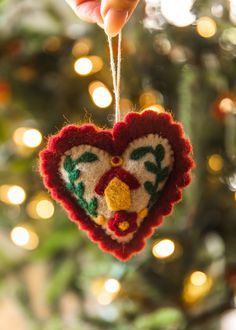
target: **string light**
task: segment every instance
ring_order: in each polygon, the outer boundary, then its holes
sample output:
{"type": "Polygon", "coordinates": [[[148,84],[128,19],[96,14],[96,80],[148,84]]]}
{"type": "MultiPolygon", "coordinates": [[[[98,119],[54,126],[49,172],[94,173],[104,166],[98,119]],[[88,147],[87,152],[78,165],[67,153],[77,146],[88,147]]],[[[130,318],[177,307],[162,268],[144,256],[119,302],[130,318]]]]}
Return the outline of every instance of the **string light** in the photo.
{"type": "Polygon", "coordinates": [[[191,11],[194,1],[195,0],[162,0],[161,3],[161,12],[165,19],[170,23],[174,25],[179,27],[183,27],[187,26],[191,24],[195,21],[195,16],[191,11]]]}
{"type": "Polygon", "coordinates": [[[27,129],[23,135],[23,144],[28,147],[31,148],[35,148],[39,146],[41,144],[42,140],[42,135],[37,129],[33,129],[33,128],[31,129],[27,129]]]}
{"type": "Polygon", "coordinates": [[[204,285],[207,281],[207,275],[204,273],[200,271],[196,271],[191,274],[190,279],[191,283],[195,286],[200,286],[204,285]]]}
{"type": "Polygon", "coordinates": [[[149,107],[147,106],[152,105],[156,103],[157,103],[157,99],[158,99],[157,95],[157,91],[153,90],[149,90],[142,93],[139,98],[139,103],[141,108],[144,107],[149,107]]]}
{"type": "Polygon", "coordinates": [[[213,281],[211,277],[207,274],[201,271],[193,271],[187,278],[185,282],[183,294],[183,298],[186,303],[188,304],[192,304],[203,298],[210,290],[212,286],[213,281]]]}
{"type": "Polygon", "coordinates": [[[109,294],[105,292],[102,292],[102,293],[98,295],[97,300],[99,304],[105,306],[110,304],[113,300],[112,295],[109,294]]]}
{"type": "Polygon", "coordinates": [[[197,24],[196,28],[199,35],[204,38],[209,38],[213,37],[216,33],[217,31],[217,27],[215,22],[212,18],[208,17],[202,17],[197,21],[197,24]]]}
{"type": "Polygon", "coordinates": [[[76,42],[72,49],[72,53],[75,58],[76,58],[87,55],[90,51],[92,46],[91,40],[90,40],[87,38],[83,38],[76,42]]]}
{"type": "Polygon", "coordinates": [[[91,286],[91,290],[93,294],[96,298],[99,304],[102,305],[108,305],[116,298],[119,293],[121,289],[121,285],[119,281],[113,278],[98,278],[93,281],[93,282],[91,286]]]}
{"type": "Polygon", "coordinates": [[[163,239],[153,244],[152,252],[154,256],[155,257],[159,259],[165,259],[169,257],[174,254],[175,248],[175,244],[172,240],[168,239],[163,239]]]}
{"type": "Polygon", "coordinates": [[[85,76],[96,73],[97,72],[101,70],[103,66],[103,62],[101,58],[97,56],[90,56],[88,57],[82,57],[76,60],[74,64],[74,68],[76,73],[80,75],[85,76]]]}
{"type": "Polygon", "coordinates": [[[235,100],[232,99],[228,97],[223,98],[220,102],[219,105],[220,112],[221,110],[224,113],[236,113],[236,104],[235,100]]]}
{"type": "Polygon", "coordinates": [[[49,200],[48,196],[43,193],[39,193],[31,199],[31,200],[28,204],[26,209],[29,216],[34,219],[50,219],[54,214],[55,210],[54,205],[50,199],[49,200]]]}
{"type": "Polygon", "coordinates": [[[85,57],[81,58],[79,58],[74,64],[74,68],[77,74],[78,73],[80,75],[89,75],[92,71],[93,67],[93,63],[92,62],[89,58],[85,57]]]}
{"type": "Polygon", "coordinates": [[[100,108],[106,108],[110,106],[112,102],[112,96],[110,92],[104,84],[98,81],[93,81],[89,86],[89,92],[95,105],[99,107],[100,108]]]}
{"type": "Polygon", "coordinates": [[[11,238],[14,244],[21,247],[25,246],[29,241],[30,240],[30,236],[29,231],[25,228],[20,226],[16,226],[11,232],[11,238]]]}
{"type": "Polygon", "coordinates": [[[165,109],[162,105],[158,104],[155,104],[151,105],[142,109],[141,112],[148,110],[150,110],[158,112],[158,113],[165,112],[165,109]]]}
{"type": "Polygon", "coordinates": [[[12,229],[10,236],[13,243],[18,246],[28,250],[32,250],[36,248],[37,247],[39,243],[39,239],[37,234],[33,231],[23,226],[16,226],[16,227],[12,229]]]}
{"type": "Polygon", "coordinates": [[[217,154],[214,154],[210,156],[208,160],[208,165],[211,171],[216,172],[220,172],[222,170],[223,166],[224,163],[222,158],[221,156],[217,154]]]}
{"type": "Polygon", "coordinates": [[[36,212],[39,217],[43,219],[48,219],[52,217],[54,213],[54,206],[52,202],[48,200],[42,200],[36,203],[36,212]]]}
{"type": "Polygon", "coordinates": [[[104,286],[105,290],[109,293],[113,293],[111,294],[118,293],[120,290],[120,285],[119,281],[118,281],[115,279],[109,279],[105,281],[104,286]]]}
{"type": "Polygon", "coordinates": [[[39,130],[32,128],[30,128],[20,127],[16,129],[13,134],[13,140],[17,146],[25,146],[29,148],[35,148],[39,146],[41,144],[42,140],[42,135],[39,130]]]}
{"type": "Polygon", "coordinates": [[[23,203],[26,197],[26,195],[24,189],[22,187],[15,185],[14,186],[10,186],[7,192],[7,196],[9,203],[16,205],[19,205],[23,203]]]}

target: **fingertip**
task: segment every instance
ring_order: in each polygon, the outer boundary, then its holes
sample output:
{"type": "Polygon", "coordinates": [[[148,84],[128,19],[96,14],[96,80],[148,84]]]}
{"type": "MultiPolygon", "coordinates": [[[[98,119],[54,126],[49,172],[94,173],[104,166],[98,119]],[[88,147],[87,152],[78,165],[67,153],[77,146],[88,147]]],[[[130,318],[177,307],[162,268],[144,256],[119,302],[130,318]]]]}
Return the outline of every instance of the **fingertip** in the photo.
{"type": "Polygon", "coordinates": [[[128,11],[126,10],[122,10],[110,9],[106,14],[104,18],[104,29],[106,33],[109,37],[115,37],[121,30],[125,24],[128,18],[128,11]]]}

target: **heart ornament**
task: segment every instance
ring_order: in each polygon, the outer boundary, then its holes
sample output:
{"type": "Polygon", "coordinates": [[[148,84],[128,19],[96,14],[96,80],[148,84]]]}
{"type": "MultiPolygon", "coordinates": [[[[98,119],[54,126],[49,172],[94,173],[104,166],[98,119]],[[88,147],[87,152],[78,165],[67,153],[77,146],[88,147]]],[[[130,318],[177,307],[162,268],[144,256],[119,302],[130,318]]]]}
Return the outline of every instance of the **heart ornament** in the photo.
{"type": "Polygon", "coordinates": [[[90,239],[98,244],[103,251],[110,253],[125,262],[144,248],[146,239],[152,235],[156,227],[161,224],[163,217],[171,214],[174,204],[181,200],[182,191],[191,181],[190,172],[194,164],[191,155],[192,148],[190,142],[186,139],[181,125],[173,120],[170,113],[159,113],[149,110],[141,113],[129,113],[124,120],[115,124],[112,130],[101,129],[91,124],[85,124],[80,126],[72,125],[66,126],[56,135],[49,138],[48,145],[46,149],[40,153],[40,170],[45,184],[54,199],[61,203],[68,213],[70,219],[78,224],[79,228],[87,232],[90,239]]]}

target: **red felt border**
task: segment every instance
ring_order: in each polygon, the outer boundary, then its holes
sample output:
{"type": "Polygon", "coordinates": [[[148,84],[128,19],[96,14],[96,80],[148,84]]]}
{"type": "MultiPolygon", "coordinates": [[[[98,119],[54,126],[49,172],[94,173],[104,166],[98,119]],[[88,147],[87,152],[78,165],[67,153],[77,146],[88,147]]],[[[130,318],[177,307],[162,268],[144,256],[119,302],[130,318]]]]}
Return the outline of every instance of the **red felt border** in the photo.
{"type": "Polygon", "coordinates": [[[47,148],[40,153],[40,171],[42,175],[44,183],[54,199],[61,203],[63,207],[67,210],[69,217],[72,221],[76,222],[80,229],[85,230],[92,241],[97,243],[102,250],[110,253],[121,261],[126,261],[139,252],[144,248],[147,238],[151,236],[155,228],[162,223],[163,217],[171,214],[174,204],[178,202],[182,199],[182,189],[188,185],[191,180],[190,171],[194,166],[194,162],[191,156],[192,148],[190,142],[186,138],[181,124],[175,122],[170,113],[159,113],[149,110],[141,113],[129,113],[123,120],[114,125],[113,129],[109,130],[102,130],[91,124],[85,124],[81,126],[71,125],[66,126],[57,134],[49,138],[47,148]],[[164,138],[168,139],[174,153],[174,167],[162,191],[163,192],[156,205],[152,208],[147,217],[142,223],[138,230],[131,241],[125,244],[119,243],[108,236],[101,227],[94,223],[76,201],[75,197],[68,192],[63,181],[60,176],[58,169],[61,157],[65,152],[75,146],[83,144],[88,144],[97,147],[106,151],[113,156],[118,156],[122,154],[130,142],[147,134],[157,134],[164,138]]]}

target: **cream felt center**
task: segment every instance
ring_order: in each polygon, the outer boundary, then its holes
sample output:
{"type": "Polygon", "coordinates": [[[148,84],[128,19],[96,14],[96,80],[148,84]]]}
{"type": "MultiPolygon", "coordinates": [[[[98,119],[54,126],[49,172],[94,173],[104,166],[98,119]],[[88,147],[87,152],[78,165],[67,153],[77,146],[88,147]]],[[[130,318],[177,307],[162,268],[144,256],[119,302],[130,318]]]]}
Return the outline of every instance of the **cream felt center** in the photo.
{"type": "Polygon", "coordinates": [[[59,171],[68,192],[74,196],[78,204],[95,223],[103,228],[106,233],[113,239],[119,242],[126,242],[130,241],[140,225],[145,219],[150,209],[154,207],[173,167],[174,155],[168,140],[163,138],[156,134],[150,134],[143,137],[136,139],[130,143],[121,157],[115,157],[101,149],[88,145],[82,145],[74,147],[66,152],[62,157],[60,162],[59,171]]]}

